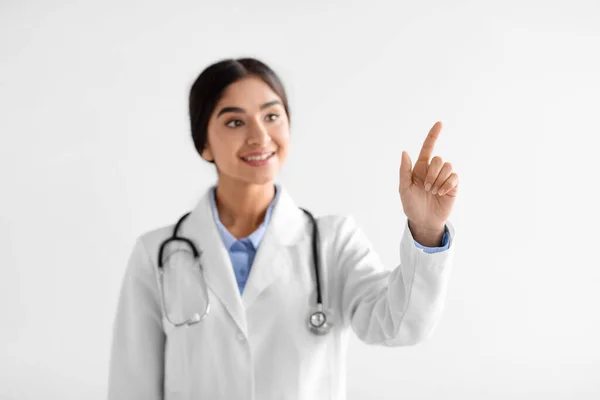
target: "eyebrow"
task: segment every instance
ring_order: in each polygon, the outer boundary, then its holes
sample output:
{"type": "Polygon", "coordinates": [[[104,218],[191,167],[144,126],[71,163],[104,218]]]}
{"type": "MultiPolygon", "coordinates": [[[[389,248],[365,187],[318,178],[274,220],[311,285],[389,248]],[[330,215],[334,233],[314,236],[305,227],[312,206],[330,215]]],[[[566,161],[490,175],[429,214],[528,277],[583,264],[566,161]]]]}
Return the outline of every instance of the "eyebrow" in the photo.
{"type": "MultiPolygon", "coordinates": [[[[238,107],[223,107],[218,113],[216,118],[218,118],[223,114],[229,112],[239,113],[243,113],[246,111],[242,108],[238,107]]],[[[262,110],[271,106],[278,104],[282,105],[282,103],[278,100],[274,100],[263,104],[260,108],[262,110]]]]}

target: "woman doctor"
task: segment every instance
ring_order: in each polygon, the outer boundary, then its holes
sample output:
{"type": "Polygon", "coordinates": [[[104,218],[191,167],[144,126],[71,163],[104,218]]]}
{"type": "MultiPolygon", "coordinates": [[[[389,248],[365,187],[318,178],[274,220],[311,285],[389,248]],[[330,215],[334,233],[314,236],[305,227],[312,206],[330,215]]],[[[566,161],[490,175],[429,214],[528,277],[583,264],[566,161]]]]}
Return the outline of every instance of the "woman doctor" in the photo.
{"type": "Polygon", "coordinates": [[[178,253],[193,261],[191,247],[182,241],[172,241],[159,259],[160,245],[172,236],[176,223],[141,234],[134,247],[124,276],[114,323],[109,373],[109,400],[199,399],[266,400],[297,399],[345,399],[345,365],[347,341],[352,330],[364,343],[387,346],[410,346],[429,338],[441,316],[452,263],[454,228],[448,220],[457,194],[458,178],[450,163],[431,155],[442,126],[437,121],[427,135],[414,167],[407,153],[402,152],[399,174],[399,196],[407,219],[400,245],[400,264],[392,270],[386,269],[352,216],[332,215],[317,217],[319,278],[313,264],[313,225],[310,216],[296,205],[283,185],[273,183],[290,150],[290,114],[285,90],[276,74],[263,63],[253,58],[219,61],[204,70],[192,86],[189,99],[192,139],[202,159],[215,164],[219,181],[204,194],[186,219],[179,224],[177,236],[188,239],[200,252],[197,263],[171,260],[178,253]],[[319,333],[309,328],[308,319],[318,302],[317,277],[320,285],[322,309],[327,329],[319,333]],[[178,325],[178,320],[196,322],[178,325]]]}

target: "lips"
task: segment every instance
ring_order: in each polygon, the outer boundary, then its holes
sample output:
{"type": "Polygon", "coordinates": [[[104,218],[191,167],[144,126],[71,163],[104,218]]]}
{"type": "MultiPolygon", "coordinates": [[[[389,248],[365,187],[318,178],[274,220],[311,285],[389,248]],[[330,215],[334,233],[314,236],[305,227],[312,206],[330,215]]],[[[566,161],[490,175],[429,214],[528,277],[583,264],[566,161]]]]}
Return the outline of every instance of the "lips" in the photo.
{"type": "Polygon", "coordinates": [[[272,152],[270,153],[263,153],[263,157],[259,158],[251,157],[250,159],[246,158],[241,158],[241,160],[245,162],[247,164],[256,167],[268,164],[277,152],[272,152]]]}
{"type": "Polygon", "coordinates": [[[250,155],[241,157],[241,159],[247,162],[257,162],[264,161],[269,159],[274,155],[277,153],[273,151],[271,152],[255,153],[251,153],[254,155],[250,155]],[[255,157],[259,157],[260,158],[255,158],[255,157]],[[248,158],[250,157],[251,159],[248,158]]]}
{"type": "Polygon", "coordinates": [[[262,156],[267,154],[271,154],[275,152],[276,151],[265,151],[261,152],[254,152],[245,154],[240,157],[243,158],[258,156],[262,156]]]}

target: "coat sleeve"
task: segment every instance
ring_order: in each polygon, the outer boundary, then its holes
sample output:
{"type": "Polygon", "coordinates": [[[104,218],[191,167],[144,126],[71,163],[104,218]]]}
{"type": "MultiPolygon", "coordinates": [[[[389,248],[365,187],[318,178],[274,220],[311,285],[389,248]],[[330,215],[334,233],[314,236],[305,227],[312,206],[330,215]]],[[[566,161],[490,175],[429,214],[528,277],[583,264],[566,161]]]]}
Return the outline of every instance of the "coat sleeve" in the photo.
{"type": "Polygon", "coordinates": [[[158,287],[152,265],[142,241],[138,238],[131,255],[125,273],[120,292],[113,328],[113,334],[109,370],[108,400],[133,399],[156,400],[163,399],[164,344],[165,338],[161,322],[162,316],[158,294],[158,287]]]}
{"type": "Polygon", "coordinates": [[[390,346],[400,346],[413,345],[425,340],[430,336],[440,319],[443,310],[452,262],[453,254],[454,226],[449,222],[445,223],[450,235],[449,249],[445,251],[429,254],[416,246],[407,221],[400,244],[400,264],[391,271],[385,268],[370,242],[351,216],[342,220],[335,240],[334,251],[335,257],[341,276],[341,294],[342,317],[345,324],[349,324],[359,339],[366,343],[390,346]]]}

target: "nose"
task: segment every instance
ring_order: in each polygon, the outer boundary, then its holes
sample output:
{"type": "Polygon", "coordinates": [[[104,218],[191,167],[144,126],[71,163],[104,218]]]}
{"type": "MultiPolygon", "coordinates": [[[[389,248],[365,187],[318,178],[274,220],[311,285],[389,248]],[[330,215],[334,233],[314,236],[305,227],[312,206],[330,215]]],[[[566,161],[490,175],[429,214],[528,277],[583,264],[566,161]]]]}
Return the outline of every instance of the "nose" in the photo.
{"type": "Polygon", "coordinates": [[[258,145],[262,147],[267,143],[271,141],[271,138],[268,131],[266,127],[262,122],[258,121],[254,121],[248,131],[248,144],[254,144],[258,145]]]}

